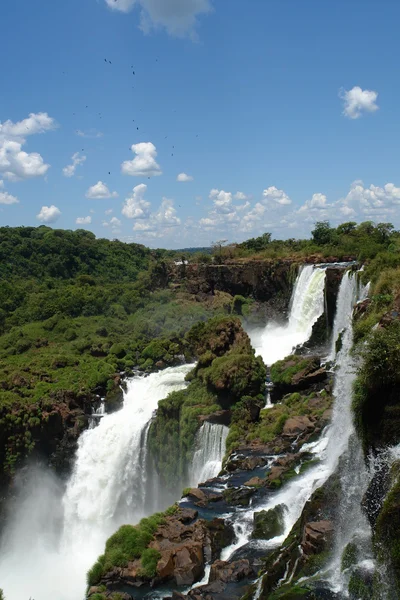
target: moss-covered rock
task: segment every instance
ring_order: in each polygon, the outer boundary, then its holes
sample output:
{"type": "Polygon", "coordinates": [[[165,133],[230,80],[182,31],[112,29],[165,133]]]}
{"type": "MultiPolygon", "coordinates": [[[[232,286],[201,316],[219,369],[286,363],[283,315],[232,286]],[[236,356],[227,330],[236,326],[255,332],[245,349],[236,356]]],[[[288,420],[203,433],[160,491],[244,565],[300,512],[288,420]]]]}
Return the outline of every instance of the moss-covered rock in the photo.
{"type": "Polygon", "coordinates": [[[278,361],[271,366],[271,378],[274,384],[272,395],[274,401],[280,400],[283,395],[304,390],[315,384],[320,384],[327,381],[327,374],[325,368],[321,367],[321,363],[319,357],[305,357],[297,355],[292,355],[282,360],[278,361]]]}
{"type": "Polygon", "coordinates": [[[370,334],[367,345],[361,350],[362,363],[354,385],[353,404],[353,409],[356,427],[359,435],[362,439],[365,451],[381,448],[398,443],[400,437],[400,321],[391,321],[387,326],[378,328],[370,334]]]}
{"type": "Polygon", "coordinates": [[[283,534],[284,528],[284,519],[285,505],[281,504],[267,511],[264,510],[259,512],[254,512],[254,526],[252,534],[252,537],[256,539],[263,539],[267,540],[283,534]]]}
{"type": "Polygon", "coordinates": [[[380,562],[385,563],[392,577],[397,595],[400,596],[400,539],[399,535],[400,529],[400,463],[396,462],[392,467],[391,476],[391,488],[384,501],[376,522],[374,533],[374,544],[380,562]]]}

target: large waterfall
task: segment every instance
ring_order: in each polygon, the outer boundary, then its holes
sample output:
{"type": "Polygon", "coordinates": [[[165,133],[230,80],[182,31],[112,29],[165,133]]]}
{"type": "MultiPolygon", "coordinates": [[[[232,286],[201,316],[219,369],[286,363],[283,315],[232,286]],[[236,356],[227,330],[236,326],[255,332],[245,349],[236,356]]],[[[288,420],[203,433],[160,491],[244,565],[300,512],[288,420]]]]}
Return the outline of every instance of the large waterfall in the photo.
{"type": "Polygon", "coordinates": [[[324,293],[326,272],[325,268],[311,265],[307,265],[302,267],[296,282],[292,295],[290,306],[290,314],[288,323],[284,326],[269,322],[262,332],[251,333],[251,339],[257,353],[261,355],[265,363],[269,365],[281,359],[290,354],[294,347],[303,344],[310,338],[313,326],[324,311],[324,293]]]}
{"type": "MultiPolygon", "coordinates": [[[[147,377],[135,377],[129,381],[122,409],[118,412],[103,416],[98,426],[83,433],[80,439],[74,470],[65,490],[55,477],[42,469],[31,469],[29,480],[24,483],[19,502],[3,536],[0,552],[0,581],[8,600],[27,600],[31,597],[40,600],[79,600],[84,596],[86,572],[103,549],[105,541],[123,522],[137,522],[140,518],[153,512],[154,502],[146,502],[146,436],[149,422],[159,400],[167,396],[169,392],[185,387],[185,376],[192,366],[184,365],[152,374],[147,377]]],[[[165,500],[161,497],[156,499],[160,509],[165,500]]]]}
{"type": "Polygon", "coordinates": [[[196,435],[195,452],[193,458],[191,472],[191,485],[195,486],[199,483],[204,482],[218,475],[225,452],[226,444],[226,440],[229,432],[229,428],[223,425],[205,422],[198,431],[196,435]]]}

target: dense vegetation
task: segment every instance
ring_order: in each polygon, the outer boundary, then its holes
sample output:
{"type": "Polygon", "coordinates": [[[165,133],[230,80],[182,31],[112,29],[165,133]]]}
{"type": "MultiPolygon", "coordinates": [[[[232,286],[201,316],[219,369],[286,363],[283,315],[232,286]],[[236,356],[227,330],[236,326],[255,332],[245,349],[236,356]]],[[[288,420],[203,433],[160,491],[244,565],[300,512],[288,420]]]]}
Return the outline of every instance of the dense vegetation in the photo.
{"type": "Polygon", "coordinates": [[[160,401],[158,410],[149,432],[149,445],[159,474],[166,489],[174,489],[177,485],[183,487],[187,481],[187,467],[193,455],[195,435],[200,425],[199,417],[233,406],[249,395],[256,397],[261,394],[262,402],[266,375],[265,368],[260,357],[255,357],[249,338],[242,328],[238,317],[217,317],[205,323],[198,323],[186,334],[186,340],[193,354],[198,357],[198,364],[187,377],[190,382],[186,389],[172,393],[164,400],[160,401]]]}
{"type": "Polygon", "coordinates": [[[92,586],[96,584],[101,580],[102,576],[114,567],[126,567],[129,561],[136,559],[140,559],[141,563],[141,577],[149,579],[155,576],[157,563],[161,555],[155,550],[148,547],[159,525],[164,524],[166,516],[173,514],[177,509],[176,504],[168,509],[163,513],[156,513],[147,518],[143,518],[137,526],[127,525],[121,526],[116,533],[107,540],[104,554],[100,556],[88,573],[87,578],[88,585],[92,586]]]}

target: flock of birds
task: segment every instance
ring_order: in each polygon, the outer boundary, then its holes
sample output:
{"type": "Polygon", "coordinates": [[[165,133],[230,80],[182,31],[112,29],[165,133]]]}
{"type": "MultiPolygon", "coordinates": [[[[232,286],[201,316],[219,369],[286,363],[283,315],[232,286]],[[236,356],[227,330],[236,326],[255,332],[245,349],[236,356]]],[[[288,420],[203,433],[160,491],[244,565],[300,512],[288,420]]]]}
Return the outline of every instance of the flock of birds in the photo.
{"type": "MultiPolygon", "coordinates": [[[[134,65],[131,65],[130,67],[132,71],[132,76],[136,76],[134,65]]],[[[104,58],[104,62],[107,64],[112,65],[112,61],[106,58],[104,58]]],[[[100,112],[97,115],[101,121],[102,118],[102,113],[100,112]]],[[[85,105],[85,109],[89,109],[89,105],[85,105]]],[[[175,152],[171,152],[171,157],[173,157],[175,152]]],[[[76,115],[75,111],[71,114],[76,117],[76,115]]],[[[174,150],[176,146],[172,145],[172,150],[174,150]]],[[[139,131],[139,128],[136,124],[136,130],[139,131]]],[[[167,134],[164,138],[165,139],[169,138],[167,134]]],[[[108,175],[111,175],[111,171],[108,171],[108,175]]],[[[132,119],[132,122],[135,123],[135,119],[132,119]]],[[[196,138],[199,138],[198,134],[196,134],[196,138]]],[[[156,58],[155,61],[158,62],[158,58],[156,58]]],[[[84,148],[82,148],[81,151],[84,152],[84,148]]],[[[65,75],[65,71],[63,71],[64,76],[65,75]]],[[[133,85],[131,89],[134,89],[133,85]]],[[[172,111],[176,113],[176,110],[172,111]]],[[[79,130],[76,130],[77,134],[79,130]]],[[[131,147],[129,147],[129,150],[131,150],[131,147]]],[[[114,0],[115,2],[118,0],[114,0]]],[[[147,178],[150,179],[150,177],[147,178]]]]}

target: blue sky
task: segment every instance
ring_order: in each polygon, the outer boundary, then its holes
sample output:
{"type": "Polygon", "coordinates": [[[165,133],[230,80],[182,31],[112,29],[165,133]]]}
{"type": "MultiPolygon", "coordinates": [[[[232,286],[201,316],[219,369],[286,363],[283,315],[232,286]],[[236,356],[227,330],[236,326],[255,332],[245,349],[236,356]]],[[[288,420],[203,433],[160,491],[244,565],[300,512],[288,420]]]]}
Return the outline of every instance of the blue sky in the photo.
{"type": "Polygon", "coordinates": [[[0,224],[5,225],[48,225],[69,229],[84,227],[99,236],[173,248],[204,245],[221,238],[236,242],[269,231],[277,238],[307,236],[316,220],[329,219],[333,224],[349,220],[391,221],[400,228],[400,174],[399,170],[400,82],[398,76],[400,3],[391,1],[250,0],[38,0],[18,0],[0,5],[3,63],[0,102],[0,224]]]}

